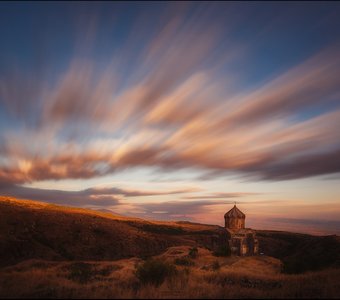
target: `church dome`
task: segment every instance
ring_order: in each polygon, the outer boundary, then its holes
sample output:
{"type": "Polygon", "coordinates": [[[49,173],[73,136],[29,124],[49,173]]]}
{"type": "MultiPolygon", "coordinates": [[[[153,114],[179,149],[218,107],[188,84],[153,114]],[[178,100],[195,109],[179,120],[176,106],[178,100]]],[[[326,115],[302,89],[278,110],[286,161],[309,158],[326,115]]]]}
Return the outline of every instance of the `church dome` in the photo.
{"type": "Polygon", "coordinates": [[[227,218],[245,218],[245,214],[239,210],[236,206],[236,203],[233,208],[226,213],[225,213],[224,217],[227,218]]]}

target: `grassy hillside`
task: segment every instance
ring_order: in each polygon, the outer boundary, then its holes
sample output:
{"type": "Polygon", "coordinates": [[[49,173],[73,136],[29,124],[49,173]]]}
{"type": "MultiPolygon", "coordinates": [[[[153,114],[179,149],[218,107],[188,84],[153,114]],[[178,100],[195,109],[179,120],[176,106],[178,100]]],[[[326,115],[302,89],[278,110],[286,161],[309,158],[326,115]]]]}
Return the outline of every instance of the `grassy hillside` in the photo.
{"type": "MultiPolygon", "coordinates": [[[[115,298],[171,298],[185,299],[190,298],[253,298],[257,299],[261,298],[339,298],[340,288],[338,281],[340,270],[327,270],[297,275],[280,274],[281,262],[277,259],[267,256],[247,257],[214,257],[208,249],[198,248],[198,257],[190,259],[190,264],[183,265],[183,260],[187,259],[190,247],[184,246],[172,247],[154,259],[168,265],[172,266],[174,273],[169,275],[158,285],[142,281],[136,274],[136,270],[145,263],[142,259],[134,258],[112,261],[86,261],[78,262],[66,261],[62,262],[34,260],[27,261],[0,269],[0,298],[7,298],[115,298]]],[[[150,276],[150,272],[143,275],[150,276]]]]}
{"type": "Polygon", "coordinates": [[[162,222],[151,222],[134,218],[130,218],[89,210],[63,207],[39,202],[27,201],[4,197],[0,197],[0,266],[11,265],[29,259],[64,260],[113,260],[131,257],[146,257],[159,254],[171,246],[182,245],[202,245],[212,250],[225,242],[225,232],[216,226],[186,223],[162,222]]]}
{"type": "Polygon", "coordinates": [[[129,218],[104,212],[58,206],[40,202],[26,201],[0,196],[0,298],[198,298],[340,298],[339,237],[333,236],[321,237],[277,231],[258,231],[261,252],[265,255],[249,257],[230,256],[226,257],[217,256],[213,253],[226,243],[226,234],[222,227],[186,222],[152,222],[134,218],[129,218]],[[305,273],[292,275],[281,273],[282,269],[287,273],[305,273]]]}
{"type": "Polygon", "coordinates": [[[256,231],[260,242],[260,251],[267,255],[281,259],[283,263],[283,271],[286,273],[302,273],[306,271],[310,271],[321,270],[330,267],[340,268],[340,238],[334,235],[326,236],[313,236],[305,234],[301,234],[275,231],[256,231]]]}
{"type": "MultiPolygon", "coordinates": [[[[224,229],[218,226],[199,224],[187,222],[153,222],[108,213],[76,208],[65,207],[39,202],[0,197],[0,266],[12,265],[28,259],[63,260],[115,260],[124,258],[137,257],[144,258],[162,253],[169,247],[186,245],[191,246],[200,246],[214,251],[226,244],[226,235],[224,229]]],[[[315,236],[294,233],[262,230],[257,232],[260,243],[260,251],[266,255],[278,258],[283,261],[283,271],[287,273],[299,273],[327,268],[340,266],[340,241],[338,236],[315,236]]]]}

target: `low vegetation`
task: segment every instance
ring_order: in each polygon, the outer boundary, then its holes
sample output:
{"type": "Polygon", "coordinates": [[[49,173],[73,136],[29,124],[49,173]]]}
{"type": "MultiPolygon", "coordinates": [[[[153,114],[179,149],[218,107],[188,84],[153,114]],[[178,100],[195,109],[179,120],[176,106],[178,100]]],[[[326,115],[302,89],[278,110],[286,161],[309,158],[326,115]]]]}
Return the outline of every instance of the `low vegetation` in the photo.
{"type": "Polygon", "coordinates": [[[340,276],[340,269],[333,269],[296,275],[282,274],[279,270],[280,261],[264,256],[239,258],[235,257],[215,257],[209,250],[198,248],[199,254],[193,266],[185,266],[175,265],[176,256],[169,256],[165,254],[145,261],[134,258],[110,262],[61,262],[27,261],[11,267],[1,268],[0,273],[0,298],[139,298],[256,298],[338,298],[340,294],[340,287],[338,283],[340,276]]]}
{"type": "Polygon", "coordinates": [[[140,283],[145,284],[151,284],[157,286],[162,284],[166,278],[176,275],[177,270],[175,266],[171,264],[158,259],[149,259],[144,262],[138,265],[136,271],[136,276],[140,282],[140,283]]]}
{"type": "Polygon", "coordinates": [[[190,248],[188,255],[189,257],[193,259],[197,258],[198,252],[198,251],[197,247],[192,247],[194,248],[190,248]]]}
{"type": "Polygon", "coordinates": [[[212,269],[216,271],[220,269],[220,267],[221,267],[219,262],[217,260],[215,261],[214,261],[212,265],[212,269]]]}
{"type": "Polygon", "coordinates": [[[104,276],[104,277],[109,275],[112,271],[118,270],[122,267],[114,265],[106,266],[99,268],[95,265],[90,263],[80,262],[76,262],[68,265],[63,269],[69,272],[68,273],[67,278],[73,281],[84,284],[97,279],[104,276]]]}
{"type": "Polygon", "coordinates": [[[176,258],[174,262],[176,265],[185,266],[193,266],[195,264],[193,260],[188,257],[178,257],[180,258],[176,258]]]}

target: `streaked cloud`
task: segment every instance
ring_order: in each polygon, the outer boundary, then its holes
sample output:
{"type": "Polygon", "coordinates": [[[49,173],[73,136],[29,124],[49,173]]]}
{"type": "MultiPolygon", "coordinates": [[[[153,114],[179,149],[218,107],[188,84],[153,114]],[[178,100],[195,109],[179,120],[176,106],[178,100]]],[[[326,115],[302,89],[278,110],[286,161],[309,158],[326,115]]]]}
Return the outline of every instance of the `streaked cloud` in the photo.
{"type": "MultiPolygon", "coordinates": [[[[52,84],[41,78],[16,71],[19,75],[5,77],[1,79],[0,99],[9,111],[15,111],[18,118],[36,118],[35,127],[9,131],[2,134],[1,150],[0,181],[17,184],[49,179],[88,179],[114,173],[127,168],[150,167],[162,170],[176,170],[186,168],[194,168],[208,173],[211,177],[226,173],[232,173],[257,179],[280,180],[338,173],[340,168],[337,162],[339,155],[339,104],[340,68],[339,45],[334,45],[326,48],[254,88],[242,90],[231,88],[236,80],[231,74],[221,79],[217,71],[219,65],[227,69],[231,59],[240,60],[234,53],[238,45],[219,39],[227,34],[219,27],[220,18],[208,23],[196,22],[200,18],[211,20],[211,12],[198,9],[192,18],[186,19],[187,6],[164,15],[159,29],[148,32],[143,29],[136,28],[148,41],[141,46],[141,52],[129,78],[124,85],[118,71],[122,63],[116,58],[132,56],[131,48],[123,48],[113,53],[111,60],[105,67],[100,69],[96,60],[75,57],[68,67],[52,84]],[[310,116],[304,115],[305,110],[319,109],[331,104],[333,111],[325,110],[310,116]],[[27,91],[15,88],[17,82],[28,84],[27,91]],[[228,54],[218,55],[213,50],[219,46],[228,54]],[[313,161],[313,167],[308,167],[309,161],[313,161]],[[324,162],[333,161],[332,166],[324,162]]],[[[96,27],[92,24],[88,31],[95,37],[96,27]]],[[[143,16],[137,23],[150,25],[143,16]]],[[[242,86],[242,78],[238,78],[237,86],[242,86]]],[[[125,65],[129,70],[131,66],[125,60],[125,65]]],[[[126,45],[136,43],[128,40],[126,45]]]]}
{"type": "Polygon", "coordinates": [[[340,235],[340,222],[338,221],[321,220],[309,219],[303,219],[281,218],[268,218],[264,219],[258,218],[250,221],[250,226],[260,229],[266,229],[286,231],[319,235],[326,235],[333,234],[340,235]]]}
{"type": "Polygon", "coordinates": [[[71,206],[84,206],[105,207],[109,207],[119,205],[121,200],[124,198],[148,196],[158,196],[167,195],[184,194],[198,191],[198,188],[192,188],[169,190],[141,190],[125,189],[114,187],[107,188],[103,187],[96,187],[78,191],[68,191],[48,189],[42,189],[14,185],[10,186],[0,186],[0,194],[6,196],[11,196],[22,199],[36,200],[71,206]]]}
{"type": "Polygon", "coordinates": [[[236,198],[240,197],[249,196],[260,195],[260,193],[241,193],[243,192],[237,193],[229,193],[222,192],[218,193],[210,194],[206,195],[202,194],[198,196],[185,196],[182,198],[187,199],[216,199],[223,198],[221,199],[236,198]]]}
{"type": "Polygon", "coordinates": [[[102,207],[115,206],[119,204],[120,194],[110,193],[105,194],[101,194],[95,191],[93,193],[91,190],[73,191],[67,191],[48,189],[41,189],[18,186],[14,185],[14,186],[0,188],[1,195],[6,196],[10,196],[15,197],[21,199],[25,199],[42,201],[61,205],[72,206],[89,207],[87,206],[102,207]]]}
{"type": "MultiPolygon", "coordinates": [[[[153,186],[144,190],[131,190],[118,187],[83,189],[92,186],[89,181],[119,174],[125,171],[147,170],[154,173],[155,178],[160,175],[192,173],[197,181],[222,179],[232,177],[240,181],[269,183],[320,176],[335,178],[340,172],[340,42],[338,35],[332,33],[339,21],[334,19],[334,14],[314,12],[312,8],[307,8],[306,16],[294,21],[290,28],[280,28],[279,21],[291,16],[291,11],[278,4],[263,10],[259,3],[248,9],[237,3],[187,3],[144,4],[146,8],[133,8],[126,4],[87,4],[80,10],[71,4],[70,17],[51,19],[46,24],[46,32],[39,32],[29,48],[9,39],[13,35],[1,35],[3,50],[8,46],[14,54],[0,60],[0,115],[0,194],[5,192],[21,197],[79,205],[119,206],[121,198],[155,196],[174,197],[174,201],[159,205],[146,203],[144,213],[149,214],[178,216],[194,211],[198,215],[208,208],[216,208],[218,200],[236,198],[243,201],[250,197],[263,196],[267,192],[259,188],[257,193],[244,192],[252,189],[228,189],[221,185],[207,190],[173,189],[153,190],[153,186]],[[85,182],[80,191],[39,190],[22,186],[52,180],[85,182]],[[308,33],[313,36],[317,30],[328,34],[326,39],[320,34],[314,39],[301,37],[308,45],[296,43],[295,31],[308,33]],[[311,15],[320,17],[313,28],[304,28],[311,15]],[[270,18],[248,18],[254,13],[270,18]],[[181,214],[175,206],[175,201],[181,201],[178,207],[184,209],[181,214]],[[68,30],[57,37],[61,27],[68,30]]],[[[142,207],[130,205],[140,212],[142,207]]],[[[4,32],[11,26],[1,26],[4,32]]],[[[19,22],[19,33],[24,26],[19,22]]]]}
{"type": "Polygon", "coordinates": [[[134,204],[134,207],[138,209],[140,213],[133,213],[143,218],[163,220],[182,220],[197,221],[196,216],[203,213],[209,214],[210,208],[219,205],[223,205],[227,206],[233,203],[232,201],[218,200],[197,200],[191,201],[184,200],[180,201],[169,201],[165,202],[153,203],[134,204]]]}

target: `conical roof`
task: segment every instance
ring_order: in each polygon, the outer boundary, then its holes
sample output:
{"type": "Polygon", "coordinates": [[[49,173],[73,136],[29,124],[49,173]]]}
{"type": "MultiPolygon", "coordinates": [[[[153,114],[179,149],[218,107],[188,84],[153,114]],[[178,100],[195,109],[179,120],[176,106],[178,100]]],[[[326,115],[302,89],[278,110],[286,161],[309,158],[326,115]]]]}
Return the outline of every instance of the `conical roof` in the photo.
{"type": "Polygon", "coordinates": [[[227,212],[224,216],[226,219],[226,217],[231,218],[245,218],[245,214],[239,210],[236,206],[236,203],[233,208],[227,212]]]}

